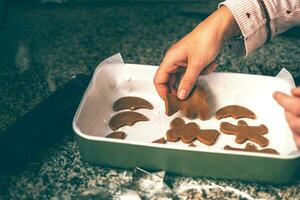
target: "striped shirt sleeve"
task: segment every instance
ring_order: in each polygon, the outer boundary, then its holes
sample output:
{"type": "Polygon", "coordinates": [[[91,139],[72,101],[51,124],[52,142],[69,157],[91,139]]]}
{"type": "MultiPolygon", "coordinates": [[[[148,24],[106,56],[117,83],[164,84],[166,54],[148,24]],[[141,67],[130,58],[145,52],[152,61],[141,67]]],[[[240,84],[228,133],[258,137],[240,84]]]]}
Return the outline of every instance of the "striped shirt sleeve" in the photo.
{"type": "Polygon", "coordinates": [[[300,25],[300,0],[227,0],[219,4],[219,6],[225,5],[232,13],[240,29],[243,36],[244,45],[245,51],[245,58],[249,55],[256,49],[265,43],[270,39],[296,25],[300,25]]]}

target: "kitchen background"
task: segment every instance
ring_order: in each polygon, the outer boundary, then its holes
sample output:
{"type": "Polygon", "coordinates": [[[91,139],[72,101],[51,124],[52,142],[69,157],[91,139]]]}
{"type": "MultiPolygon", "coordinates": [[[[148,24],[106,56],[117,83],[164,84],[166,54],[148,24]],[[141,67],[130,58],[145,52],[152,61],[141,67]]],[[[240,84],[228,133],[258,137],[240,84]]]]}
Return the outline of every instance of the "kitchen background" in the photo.
{"type": "MultiPolygon", "coordinates": [[[[10,172],[0,173],[0,199],[82,199],[92,197],[100,199],[100,190],[105,190],[108,194],[115,192],[122,184],[133,184],[133,171],[94,166],[81,161],[77,146],[73,136],[70,121],[87,82],[82,80],[74,82],[68,93],[58,92],[78,74],[91,74],[100,60],[119,52],[123,55],[125,62],[158,65],[169,47],[186,34],[217,7],[219,1],[188,1],[89,1],[46,0],[36,1],[0,0],[0,125],[1,137],[13,129],[18,129],[17,135],[3,137],[13,140],[11,149],[2,148],[0,155],[26,156],[22,162],[10,167],[15,169],[10,172]],[[54,94],[67,106],[62,114],[60,109],[53,109],[54,102],[48,99],[54,94]],[[52,117],[56,123],[42,121],[43,115],[52,117]],[[23,145],[24,148],[10,154],[13,149],[23,145]],[[37,128],[27,127],[23,124],[29,124],[37,128]],[[33,132],[40,135],[31,135],[33,132]]],[[[275,75],[285,66],[295,77],[300,75],[300,30],[297,26],[258,50],[246,59],[237,58],[228,46],[224,47],[218,59],[219,66],[217,70],[255,74],[275,75]]],[[[204,198],[219,199],[259,198],[268,199],[300,199],[300,182],[285,186],[238,182],[170,175],[166,175],[165,181],[174,192],[184,183],[195,185],[198,189],[186,194],[204,198]]]]}

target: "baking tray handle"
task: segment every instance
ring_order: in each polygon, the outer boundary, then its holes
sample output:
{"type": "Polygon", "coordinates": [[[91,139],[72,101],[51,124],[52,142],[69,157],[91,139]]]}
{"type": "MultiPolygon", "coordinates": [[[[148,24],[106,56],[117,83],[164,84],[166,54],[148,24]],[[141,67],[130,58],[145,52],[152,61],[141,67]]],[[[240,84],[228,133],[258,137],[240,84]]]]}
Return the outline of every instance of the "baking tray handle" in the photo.
{"type": "Polygon", "coordinates": [[[0,158],[1,162],[0,169],[0,174],[3,173],[16,172],[21,170],[29,164],[38,160],[42,152],[43,152],[54,144],[58,142],[69,133],[72,133],[72,128],[71,126],[73,117],[77,107],[90,80],[91,76],[80,74],[75,76],[68,82],[49,96],[34,108],[7,128],[4,132],[0,133],[0,158]]]}

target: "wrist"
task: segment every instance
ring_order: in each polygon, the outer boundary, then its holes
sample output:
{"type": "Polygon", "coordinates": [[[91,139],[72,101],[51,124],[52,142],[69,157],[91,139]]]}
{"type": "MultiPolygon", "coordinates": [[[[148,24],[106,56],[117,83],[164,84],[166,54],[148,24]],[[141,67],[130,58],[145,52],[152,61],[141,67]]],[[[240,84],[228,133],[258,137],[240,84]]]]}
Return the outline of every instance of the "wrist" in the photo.
{"type": "Polygon", "coordinates": [[[219,31],[220,36],[219,36],[223,44],[226,41],[230,40],[236,36],[240,35],[241,33],[240,29],[233,15],[229,9],[225,6],[222,6],[214,13],[216,17],[216,27],[219,31]]]}

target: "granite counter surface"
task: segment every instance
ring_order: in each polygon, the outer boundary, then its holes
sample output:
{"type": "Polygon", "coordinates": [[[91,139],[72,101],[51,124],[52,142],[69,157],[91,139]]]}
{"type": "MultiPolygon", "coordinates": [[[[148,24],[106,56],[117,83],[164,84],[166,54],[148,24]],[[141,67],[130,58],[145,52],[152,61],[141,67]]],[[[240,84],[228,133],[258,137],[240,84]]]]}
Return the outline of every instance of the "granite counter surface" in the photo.
{"type": "MultiPolygon", "coordinates": [[[[90,74],[94,69],[98,62],[116,53],[121,52],[125,62],[158,65],[163,57],[165,51],[176,41],[186,34],[201,21],[202,17],[211,12],[216,6],[216,2],[184,3],[118,3],[83,3],[46,4],[32,3],[13,3],[9,5],[5,22],[0,30],[0,123],[1,132],[9,125],[32,109],[69,80],[74,75],[81,73],[90,74]]],[[[80,160],[79,151],[70,130],[63,139],[59,141],[42,154],[41,159],[33,163],[26,169],[19,173],[0,177],[0,199],[69,199],[78,198],[78,195],[99,188],[109,188],[113,191],[122,185],[130,183],[132,171],[93,166],[80,160]]],[[[300,37],[280,36],[257,51],[247,59],[240,59],[231,54],[228,45],[223,49],[218,59],[220,66],[217,71],[225,71],[269,75],[276,75],[282,67],[286,67],[294,76],[300,76],[300,37]]],[[[165,180],[174,191],[185,182],[198,186],[199,190],[198,199],[300,199],[300,182],[290,185],[284,186],[217,180],[182,176],[166,175],[165,180]]]]}

